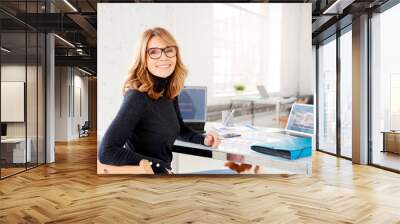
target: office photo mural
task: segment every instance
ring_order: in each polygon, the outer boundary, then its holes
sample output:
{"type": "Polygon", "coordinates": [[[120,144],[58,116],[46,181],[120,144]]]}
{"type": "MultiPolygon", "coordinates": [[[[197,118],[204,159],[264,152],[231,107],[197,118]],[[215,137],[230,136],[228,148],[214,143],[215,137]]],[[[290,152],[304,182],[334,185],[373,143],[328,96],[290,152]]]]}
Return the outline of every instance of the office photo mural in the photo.
{"type": "Polygon", "coordinates": [[[315,109],[314,104],[315,82],[315,70],[312,65],[311,26],[311,4],[258,3],[250,4],[228,3],[208,3],[182,4],[178,3],[136,4],[122,3],[116,4],[98,3],[98,58],[97,133],[98,137],[97,174],[203,175],[220,174],[266,174],[273,173],[310,175],[312,171],[312,155],[315,148],[315,109]]]}

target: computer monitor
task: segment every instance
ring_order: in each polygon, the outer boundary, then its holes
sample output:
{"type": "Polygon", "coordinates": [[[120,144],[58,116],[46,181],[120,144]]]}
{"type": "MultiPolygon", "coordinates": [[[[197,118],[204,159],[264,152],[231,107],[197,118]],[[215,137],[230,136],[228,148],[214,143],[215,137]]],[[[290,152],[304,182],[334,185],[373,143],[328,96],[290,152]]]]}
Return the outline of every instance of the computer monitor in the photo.
{"type": "Polygon", "coordinates": [[[6,137],[7,135],[7,124],[5,123],[1,123],[1,137],[6,137]]]}
{"type": "Polygon", "coordinates": [[[178,102],[182,118],[185,123],[194,123],[198,122],[205,123],[207,119],[207,91],[206,87],[198,86],[185,86],[178,97],[178,102]]]}
{"type": "Polygon", "coordinates": [[[301,134],[301,135],[312,136],[314,133],[314,107],[313,105],[305,104],[298,104],[296,103],[292,105],[292,107],[291,112],[290,112],[286,128],[286,131],[290,133],[301,134]]]}

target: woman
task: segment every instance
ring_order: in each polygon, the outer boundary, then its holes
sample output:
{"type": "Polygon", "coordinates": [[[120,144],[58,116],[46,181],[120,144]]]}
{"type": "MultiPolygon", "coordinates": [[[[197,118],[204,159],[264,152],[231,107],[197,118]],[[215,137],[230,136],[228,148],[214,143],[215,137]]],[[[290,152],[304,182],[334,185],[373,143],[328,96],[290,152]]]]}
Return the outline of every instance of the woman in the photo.
{"type": "Polygon", "coordinates": [[[214,132],[207,133],[206,137],[194,132],[183,124],[178,105],[177,97],[184,85],[184,81],[187,75],[187,71],[181,60],[179,48],[173,36],[165,29],[158,27],[144,31],[141,38],[133,66],[128,73],[128,77],[124,84],[124,99],[117,115],[111,123],[102,140],[99,152],[99,159],[101,163],[115,165],[137,165],[143,158],[149,161],[155,174],[171,173],[172,149],[175,140],[179,135],[183,140],[208,146],[217,147],[219,143],[219,136],[214,132]]]}

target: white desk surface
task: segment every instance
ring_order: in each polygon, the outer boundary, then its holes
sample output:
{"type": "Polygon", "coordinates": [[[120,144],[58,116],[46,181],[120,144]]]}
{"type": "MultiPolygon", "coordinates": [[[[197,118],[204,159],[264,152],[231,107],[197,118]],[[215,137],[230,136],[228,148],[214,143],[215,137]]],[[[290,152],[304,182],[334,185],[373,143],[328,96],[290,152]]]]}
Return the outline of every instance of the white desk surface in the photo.
{"type": "Polygon", "coordinates": [[[22,138],[6,137],[5,139],[1,139],[1,144],[15,144],[16,146],[13,150],[14,152],[12,156],[13,156],[13,163],[23,163],[32,161],[31,158],[31,151],[32,143],[31,138],[26,138],[28,139],[22,138]],[[25,142],[26,140],[27,144],[25,142]]]}
{"type": "Polygon", "coordinates": [[[296,101],[296,97],[282,98],[284,97],[272,97],[264,98],[260,96],[236,96],[232,98],[232,101],[251,101],[261,103],[273,104],[278,103],[284,104],[289,103],[296,101]]]}
{"type": "MultiPolygon", "coordinates": [[[[274,141],[278,141],[277,133],[283,130],[279,129],[256,127],[257,131],[248,127],[242,126],[239,129],[242,136],[233,138],[223,139],[218,148],[207,147],[203,145],[186,142],[180,140],[176,140],[173,145],[177,146],[186,147],[195,149],[211,151],[213,155],[213,158],[224,160],[228,160],[228,155],[234,155],[243,156],[243,162],[267,167],[275,168],[295,173],[306,174],[310,175],[312,166],[312,157],[301,158],[296,160],[290,160],[264,154],[251,150],[250,146],[258,142],[262,139],[263,142],[274,141]]],[[[207,122],[206,125],[205,130],[211,130],[215,127],[221,127],[220,123],[207,122]]]]}
{"type": "MultiPolygon", "coordinates": [[[[25,140],[25,138],[4,138],[6,139],[1,139],[1,143],[17,143],[24,142],[25,140]]],[[[27,140],[29,141],[30,139],[28,138],[27,140]]]]}

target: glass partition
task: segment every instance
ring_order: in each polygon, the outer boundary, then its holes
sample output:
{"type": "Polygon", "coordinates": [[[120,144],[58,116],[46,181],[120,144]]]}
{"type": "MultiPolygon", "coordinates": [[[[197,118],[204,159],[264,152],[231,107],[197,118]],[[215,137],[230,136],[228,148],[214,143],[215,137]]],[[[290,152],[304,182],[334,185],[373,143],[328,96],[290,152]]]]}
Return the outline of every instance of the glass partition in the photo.
{"type": "MultiPolygon", "coordinates": [[[[1,53],[0,62],[1,100],[0,98],[1,124],[0,165],[0,178],[4,178],[36,166],[45,163],[45,62],[46,57],[45,48],[46,41],[44,34],[32,27],[17,20],[11,16],[0,12],[0,37],[1,53]]],[[[16,13],[43,13],[43,9],[44,1],[9,1],[0,3],[1,7],[14,8],[16,13]]]]}
{"type": "Polygon", "coordinates": [[[1,151],[1,175],[4,177],[26,170],[26,162],[30,162],[31,152],[26,150],[27,146],[29,150],[29,141],[27,145],[26,105],[26,81],[27,69],[26,62],[27,58],[26,37],[26,32],[3,33],[1,35],[1,83],[1,118],[2,128],[1,151]]]}

